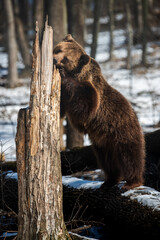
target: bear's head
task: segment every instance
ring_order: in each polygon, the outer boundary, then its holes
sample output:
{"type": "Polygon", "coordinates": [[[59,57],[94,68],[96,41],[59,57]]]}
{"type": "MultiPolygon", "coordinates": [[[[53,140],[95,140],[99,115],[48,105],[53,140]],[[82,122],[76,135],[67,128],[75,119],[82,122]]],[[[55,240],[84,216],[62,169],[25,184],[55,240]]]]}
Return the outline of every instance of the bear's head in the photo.
{"type": "Polygon", "coordinates": [[[56,67],[60,69],[64,69],[66,72],[72,76],[73,76],[76,74],[80,74],[85,65],[86,68],[88,64],[89,66],[90,61],[90,57],[86,54],[83,48],[74,40],[70,34],[69,34],[54,48],[53,53],[53,60],[56,67]]]}

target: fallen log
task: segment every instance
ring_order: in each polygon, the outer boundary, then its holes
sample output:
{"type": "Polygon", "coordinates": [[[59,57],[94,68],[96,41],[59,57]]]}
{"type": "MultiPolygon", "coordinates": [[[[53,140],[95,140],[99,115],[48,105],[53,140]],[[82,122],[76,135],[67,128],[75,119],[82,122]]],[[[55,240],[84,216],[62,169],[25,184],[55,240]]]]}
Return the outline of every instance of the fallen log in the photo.
{"type": "MultiPolygon", "coordinates": [[[[96,158],[93,152],[92,146],[86,146],[88,147],[76,148],[75,148],[71,150],[62,151],[61,154],[61,161],[62,175],[70,175],[77,172],[82,171],[84,171],[93,170],[97,168],[97,163],[96,158]]],[[[17,165],[16,161],[13,161],[7,162],[4,161],[0,163],[3,172],[11,170],[15,172],[17,171],[17,165]]]]}
{"type": "Polygon", "coordinates": [[[93,150],[92,146],[89,146],[85,147],[77,148],[67,151],[62,151],[61,154],[61,163],[62,175],[71,175],[71,174],[83,171],[94,170],[97,168],[97,161],[95,156],[93,150]]]}
{"type": "MultiPolygon", "coordinates": [[[[71,175],[71,174],[83,171],[95,170],[98,167],[95,155],[94,155],[92,146],[86,146],[88,147],[77,148],[70,150],[62,151],[61,154],[61,161],[62,175],[71,175]]],[[[160,130],[158,130],[153,132],[145,134],[146,150],[146,162],[145,181],[145,185],[155,188],[160,191],[160,171],[159,167],[160,163],[160,130]]],[[[2,171],[7,171],[9,170],[16,171],[16,162],[3,162],[1,163],[2,171]]]]}
{"type": "Polygon", "coordinates": [[[152,187],[160,191],[160,152],[160,129],[153,132],[147,133],[145,135],[146,153],[146,163],[145,180],[145,185],[152,187]]]}
{"type": "Polygon", "coordinates": [[[149,133],[147,133],[145,135],[145,140],[146,148],[146,152],[154,155],[160,158],[160,129],[149,133]]]}
{"type": "Polygon", "coordinates": [[[3,172],[10,171],[11,170],[15,172],[17,172],[17,162],[15,161],[3,161],[5,162],[0,162],[1,170],[3,172]]]}
{"type": "Polygon", "coordinates": [[[133,201],[126,197],[122,196],[120,191],[117,187],[109,188],[111,189],[100,188],[95,190],[87,189],[80,190],[63,186],[64,195],[64,211],[65,221],[67,221],[66,216],[70,215],[69,214],[69,209],[74,209],[74,214],[72,211],[72,216],[76,216],[72,224],[79,219],[83,220],[85,223],[92,222],[97,222],[104,223],[105,225],[106,234],[114,239],[117,235],[125,239],[131,239],[129,234],[133,237],[146,237],[158,237],[160,233],[160,211],[154,211],[150,208],[147,207],[140,204],[136,201],[133,201]]]}
{"type": "MultiPolygon", "coordinates": [[[[135,200],[131,200],[130,198],[123,195],[120,189],[116,186],[109,189],[104,187],[105,185],[100,188],[94,189],[88,188],[90,189],[80,188],[82,189],[72,188],[63,184],[63,202],[64,216],[67,228],[70,230],[77,227],[85,224],[90,225],[98,225],[103,226],[107,236],[114,237],[118,232],[118,236],[123,237],[123,239],[131,239],[128,234],[131,234],[132,237],[151,237],[155,238],[159,236],[160,232],[160,211],[151,209],[151,207],[145,206],[135,200]]],[[[18,192],[17,187],[17,180],[6,177],[4,179],[4,199],[5,207],[9,209],[14,209],[17,213],[17,203],[18,199],[17,196],[18,192]]],[[[142,196],[142,191],[140,191],[138,196],[142,196]]],[[[0,200],[0,208],[2,208],[1,204],[2,202],[0,200]]],[[[150,199],[154,198],[154,193],[153,195],[150,199]]],[[[134,193],[138,192],[137,188],[134,193]]]]}

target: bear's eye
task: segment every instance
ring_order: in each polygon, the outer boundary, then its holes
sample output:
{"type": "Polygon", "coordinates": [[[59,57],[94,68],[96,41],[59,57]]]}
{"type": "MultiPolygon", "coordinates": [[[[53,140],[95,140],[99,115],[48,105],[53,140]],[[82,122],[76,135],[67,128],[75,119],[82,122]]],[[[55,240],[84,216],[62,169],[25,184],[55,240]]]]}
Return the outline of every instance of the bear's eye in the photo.
{"type": "Polygon", "coordinates": [[[60,62],[64,64],[65,64],[69,62],[69,61],[67,57],[64,57],[62,61],[60,62]]]}
{"type": "Polygon", "coordinates": [[[55,48],[53,52],[54,54],[58,54],[58,53],[62,52],[62,51],[60,47],[56,47],[58,48],[55,48]]]}

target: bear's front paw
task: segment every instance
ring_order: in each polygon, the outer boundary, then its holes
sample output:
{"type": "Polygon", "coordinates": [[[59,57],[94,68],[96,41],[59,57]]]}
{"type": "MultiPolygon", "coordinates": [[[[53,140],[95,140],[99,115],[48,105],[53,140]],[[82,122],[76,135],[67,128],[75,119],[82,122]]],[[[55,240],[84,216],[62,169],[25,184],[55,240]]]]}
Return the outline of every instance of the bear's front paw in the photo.
{"type": "Polygon", "coordinates": [[[67,76],[66,72],[64,68],[59,68],[60,75],[62,79],[65,79],[67,76]]]}

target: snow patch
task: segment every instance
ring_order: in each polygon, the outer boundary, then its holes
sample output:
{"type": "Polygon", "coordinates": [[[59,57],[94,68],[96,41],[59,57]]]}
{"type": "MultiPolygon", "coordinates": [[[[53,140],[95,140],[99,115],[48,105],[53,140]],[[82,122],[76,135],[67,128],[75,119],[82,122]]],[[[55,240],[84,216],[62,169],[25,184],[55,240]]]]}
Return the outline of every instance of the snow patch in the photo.
{"type": "Polygon", "coordinates": [[[18,174],[12,171],[8,171],[7,175],[4,177],[7,179],[14,179],[18,181],[18,174]]]}
{"type": "Polygon", "coordinates": [[[1,238],[5,239],[9,237],[13,237],[17,236],[17,232],[12,232],[14,233],[9,232],[6,232],[2,233],[2,235],[0,237],[1,238]]]}
{"type": "Polygon", "coordinates": [[[69,187],[80,189],[90,189],[88,188],[95,189],[100,188],[100,186],[104,183],[101,181],[94,181],[84,180],[79,178],[68,176],[64,176],[63,175],[62,180],[63,185],[65,185],[69,187]]]}
{"type": "Polygon", "coordinates": [[[153,210],[157,210],[160,211],[160,192],[159,192],[152,188],[145,186],[142,186],[129,190],[122,194],[122,196],[127,196],[131,198],[129,199],[136,200],[143,205],[146,206],[153,208],[153,210]]]}
{"type": "Polygon", "coordinates": [[[69,234],[74,235],[72,236],[79,237],[77,238],[84,240],[82,239],[89,240],[99,240],[95,238],[91,238],[83,236],[80,235],[75,233],[69,232],[69,234]]]}
{"type": "MultiPolygon", "coordinates": [[[[122,196],[127,196],[131,198],[129,199],[136,200],[140,203],[145,206],[151,207],[153,210],[157,210],[160,211],[160,192],[159,192],[152,188],[145,186],[141,186],[127,191],[124,193],[122,193],[122,196]]],[[[94,181],[84,180],[74,177],[69,176],[65,176],[63,177],[62,178],[62,183],[67,186],[79,189],[90,189],[88,188],[95,189],[100,188],[103,183],[102,181],[94,181]]],[[[121,182],[118,186],[120,189],[124,184],[124,182],[121,182]]]]}

